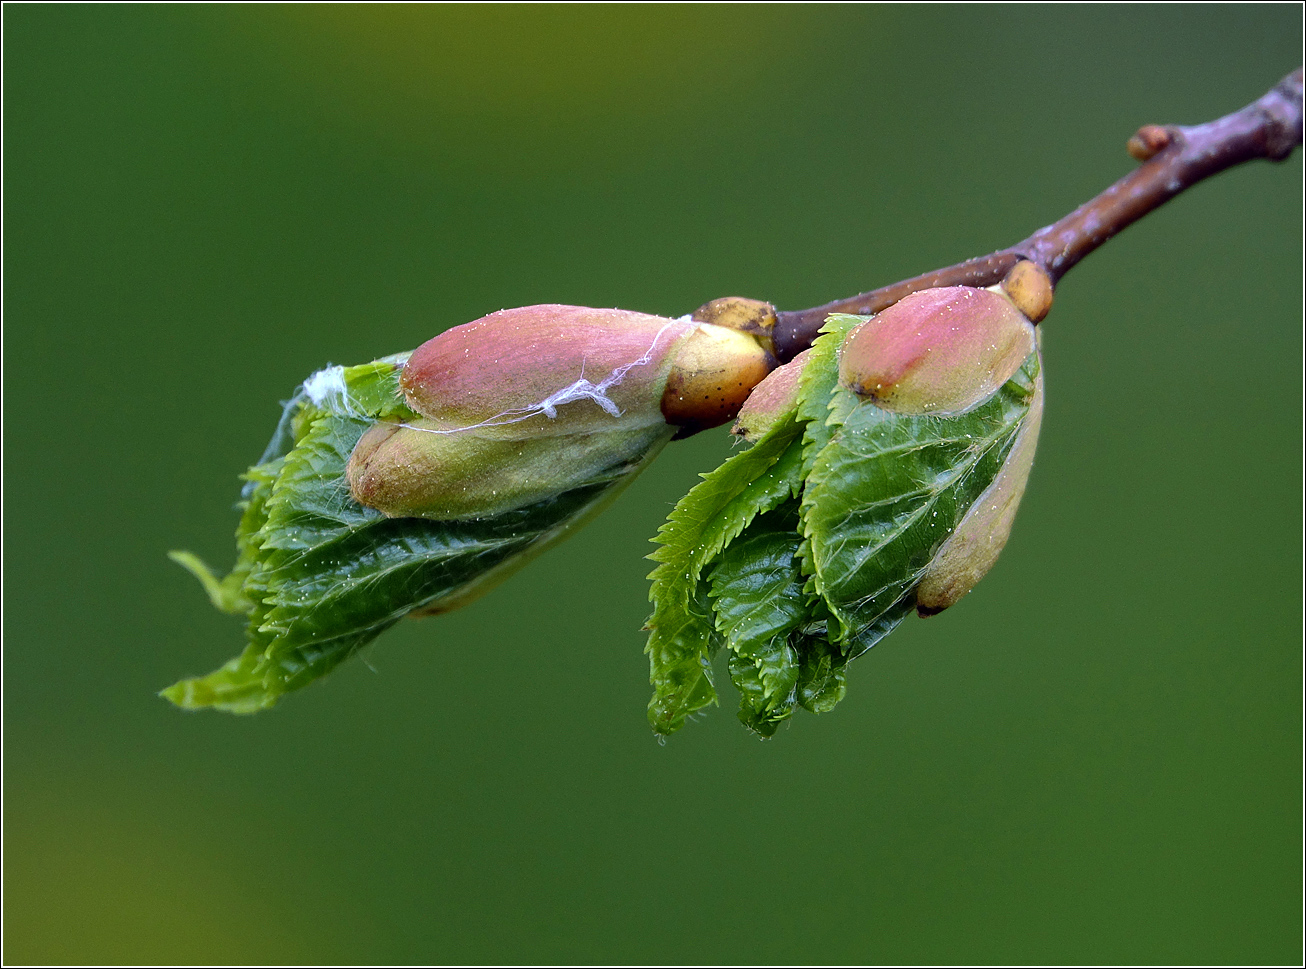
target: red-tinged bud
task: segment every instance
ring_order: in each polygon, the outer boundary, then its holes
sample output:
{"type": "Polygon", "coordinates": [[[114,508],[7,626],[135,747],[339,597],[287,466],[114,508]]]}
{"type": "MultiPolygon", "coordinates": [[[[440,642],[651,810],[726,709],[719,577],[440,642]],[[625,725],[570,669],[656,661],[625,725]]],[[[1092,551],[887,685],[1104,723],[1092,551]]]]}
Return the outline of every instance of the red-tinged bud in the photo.
{"type": "Polygon", "coordinates": [[[775,369],[755,387],[743,406],[731,431],[749,441],[756,441],[771,429],[775,423],[797,406],[802,374],[811,354],[811,349],[802,352],[788,363],[775,369]]]}
{"type": "Polygon", "coordinates": [[[587,430],[604,415],[626,426],[661,422],[659,403],[679,347],[697,328],[694,323],[621,310],[546,304],[498,311],[471,323],[452,328],[426,342],[410,356],[399,381],[409,405],[421,415],[454,427],[497,426],[516,438],[587,430]]]}
{"type": "Polygon", "coordinates": [[[1012,377],[1035,347],[1033,325],[1003,296],[988,290],[960,286],[930,289],[911,294],[853,329],[841,348],[839,368],[840,384],[887,411],[910,414],[959,414],[979,405],[1012,377]]]}
{"type": "Polygon", "coordinates": [[[770,356],[750,335],[716,326],[612,309],[543,305],[501,311],[437,336],[412,354],[399,378],[407,403],[422,419],[374,426],[359,440],[346,469],[353,498],[390,516],[459,519],[491,517],[598,480],[635,471],[677,431],[714,426],[731,419],[748,392],[770,369],[770,356]]]}
{"type": "Polygon", "coordinates": [[[1025,489],[1033,462],[1043,412],[1043,377],[1041,368],[1035,383],[1035,392],[1022,428],[998,475],[972,506],[932,560],[916,590],[917,611],[922,616],[934,615],[954,604],[974,587],[995,563],[1009,537],[1016,511],[1025,489]]]}

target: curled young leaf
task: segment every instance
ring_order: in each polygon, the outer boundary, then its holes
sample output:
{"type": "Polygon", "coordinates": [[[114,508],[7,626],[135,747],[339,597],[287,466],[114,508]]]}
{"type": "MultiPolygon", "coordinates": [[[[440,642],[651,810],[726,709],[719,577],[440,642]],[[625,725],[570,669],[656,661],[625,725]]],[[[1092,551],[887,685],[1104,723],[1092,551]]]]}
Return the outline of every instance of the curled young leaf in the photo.
{"type": "Polygon", "coordinates": [[[1043,411],[1043,375],[1040,367],[1028,413],[996,478],[977,499],[940,549],[923,575],[916,591],[917,612],[923,616],[933,615],[953,605],[969,592],[992,567],[1006,544],[1032,468],[1043,411]]]}
{"type": "MultiPolygon", "coordinates": [[[[655,696],[650,710],[656,730],[670,733],[688,713],[713,699],[711,659],[723,644],[730,651],[729,672],[740,695],[740,721],[768,738],[797,707],[828,713],[846,694],[846,666],[894,629],[918,604],[917,594],[950,596],[989,567],[1006,533],[1030,463],[1041,401],[1039,359],[1033,348],[1013,366],[1001,365],[1002,383],[992,383],[993,367],[967,365],[965,375],[933,375],[955,387],[970,381],[967,406],[962,413],[905,413],[886,410],[840,383],[841,357],[864,317],[832,315],[812,349],[762,382],[739,416],[746,437],[757,439],[753,449],[733,456],[679,503],[658,538],[660,567],[654,573],[650,650],[655,696]],[[665,686],[672,668],[660,631],[673,614],[691,617],[676,625],[676,654],[693,674],[693,702],[680,702],[665,686]],[[787,489],[767,491],[769,502],[731,503],[765,484],[781,467],[787,489]],[[701,596],[704,575],[714,610],[708,615],[701,596]]],[[[931,368],[948,357],[938,353],[931,368]]]]}
{"type": "Polygon", "coordinates": [[[790,500],[800,484],[801,426],[792,419],[779,423],[750,449],[735,455],[711,473],[678,502],[654,540],[661,546],[648,557],[660,564],[650,573],[653,613],[646,625],[650,633],[647,647],[654,690],[648,713],[653,728],[664,735],[678,729],[689,715],[716,700],[711,663],[720,644],[703,572],[754,518],[790,500]]]}

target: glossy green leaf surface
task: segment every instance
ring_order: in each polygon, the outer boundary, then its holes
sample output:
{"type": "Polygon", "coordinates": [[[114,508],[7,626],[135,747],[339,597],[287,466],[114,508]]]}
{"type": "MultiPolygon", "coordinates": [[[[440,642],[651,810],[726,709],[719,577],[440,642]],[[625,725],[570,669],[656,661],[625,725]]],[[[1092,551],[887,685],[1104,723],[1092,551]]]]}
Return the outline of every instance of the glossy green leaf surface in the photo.
{"type": "Polygon", "coordinates": [[[661,547],[648,557],[660,564],[650,574],[654,611],[647,624],[650,634],[647,648],[654,694],[649,707],[649,721],[660,734],[676,731],[688,715],[717,700],[710,663],[719,645],[705,583],[701,581],[704,570],[755,517],[792,497],[801,479],[799,442],[802,426],[794,419],[781,420],[750,449],[732,456],[678,502],[655,540],[661,547]]]}
{"type": "Polygon", "coordinates": [[[732,653],[730,664],[731,678],[741,695],[740,720],[761,734],[769,735],[793,710],[797,702],[797,688],[800,672],[800,655],[790,636],[808,618],[809,608],[803,593],[803,579],[796,554],[799,546],[797,501],[789,501],[781,508],[755,520],[744,533],[725,550],[709,576],[717,630],[732,653]]]}
{"type": "Polygon", "coordinates": [[[807,537],[818,591],[840,622],[839,640],[861,636],[910,592],[942,544],[982,492],[993,482],[1014,442],[1032,398],[1038,369],[1037,354],[1030,354],[1021,370],[987,401],[971,411],[951,418],[892,414],[868,404],[855,407],[814,461],[803,494],[803,530],[807,537]]]}

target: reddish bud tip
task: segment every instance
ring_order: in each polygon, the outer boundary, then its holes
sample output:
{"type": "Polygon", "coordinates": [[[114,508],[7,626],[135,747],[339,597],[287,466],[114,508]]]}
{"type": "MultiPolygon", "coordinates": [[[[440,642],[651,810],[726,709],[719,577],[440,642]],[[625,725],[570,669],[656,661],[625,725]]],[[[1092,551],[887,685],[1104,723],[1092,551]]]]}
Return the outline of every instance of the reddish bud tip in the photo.
{"type": "Polygon", "coordinates": [[[611,421],[611,415],[620,414],[624,423],[661,420],[657,407],[677,348],[696,328],[693,323],[621,310],[546,304],[500,311],[446,331],[419,347],[410,357],[399,380],[409,405],[421,415],[461,427],[536,412],[521,429],[525,433],[560,433],[611,421]],[[553,406],[567,387],[576,388],[566,406],[553,406]]]}
{"type": "Polygon", "coordinates": [[[740,411],[732,432],[754,442],[765,434],[783,415],[793,410],[797,404],[802,373],[811,353],[810,349],[797,355],[792,361],[774,370],[753,389],[740,411]]]}
{"type": "Polygon", "coordinates": [[[840,384],[885,410],[913,414],[960,414],[984,401],[1013,376],[1035,347],[1034,327],[1006,298],[988,290],[960,286],[930,289],[911,294],[855,328],[846,339],[840,353],[839,374],[840,384]]]}

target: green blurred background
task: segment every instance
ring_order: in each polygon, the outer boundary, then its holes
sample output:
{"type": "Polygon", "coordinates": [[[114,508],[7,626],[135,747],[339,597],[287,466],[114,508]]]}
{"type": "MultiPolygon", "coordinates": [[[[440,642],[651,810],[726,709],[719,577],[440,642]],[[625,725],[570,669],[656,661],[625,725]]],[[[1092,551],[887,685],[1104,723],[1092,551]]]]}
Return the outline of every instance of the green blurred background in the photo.
{"type": "Polygon", "coordinates": [[[17,7],[4,10],[5,957],[8,962],[854,962],[1295,963],[1301,954],[1301,159],[1248,165],[1199,186],[1096,253],[1065,280],[1046,328],[1048,408],[1038,462],[1009,551],[977,593],[939,619],[912,621],[855,666],[846,703],[759,743],[736,722],[728,684],[724,705],[659,747],[644,721],[647,542],[673,501],[731,448],[724,431],[676,445],[596,524],[460,614],[400,626],[325,682],[254,718],[180,714],[153,692],[235,655],[242,634],[163,553],[184,547],[221,566],[232,558],[238,473],[262,451],[284,397],[311,370],[413,347],[442,329],[502,307],[557,301],[679,315],[718,295],[743,294],[799,309],[1006,245],[1053,220],[1131,168],[1124,141],[1142,122],[1196,123],[1243,106],[1300,63],[1301,8],[1279,7],[17,7]]]}

